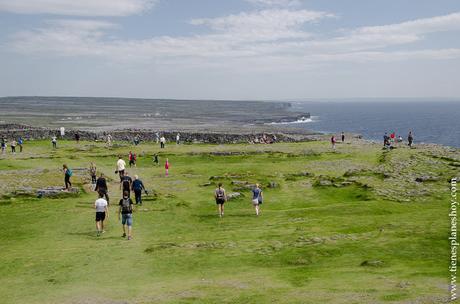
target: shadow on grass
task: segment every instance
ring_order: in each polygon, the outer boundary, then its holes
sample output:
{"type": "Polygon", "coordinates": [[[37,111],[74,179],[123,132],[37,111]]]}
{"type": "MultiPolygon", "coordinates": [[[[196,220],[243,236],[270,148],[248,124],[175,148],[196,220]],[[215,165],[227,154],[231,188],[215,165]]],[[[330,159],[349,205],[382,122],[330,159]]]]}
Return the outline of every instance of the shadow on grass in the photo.
{"type": "MultiPolygon", "coordinates": [[[[255,217],[255,215],[251,213],[241,213],[233,214],[229,213],[229,214],[226,213],[223,218],[242,218],[251,217],[255,217]]],[[[197,217],[201,220],[214,219],[219,219],[219,218],[218,214],[208,214],[204,215],[194,215],[197,217]]]]}
{"type": "Polygon", "coordinates": [[[68,233],[68,235],[77,236],[81,236],[86,237],[97,240],[123,240],[123,239],[120,234],[120,236],[105,236],[105,234],[100,235],[102,236],[97,237],[96,232],[92,230],[93,231],[79,232],[74,232],[68,233]]]}

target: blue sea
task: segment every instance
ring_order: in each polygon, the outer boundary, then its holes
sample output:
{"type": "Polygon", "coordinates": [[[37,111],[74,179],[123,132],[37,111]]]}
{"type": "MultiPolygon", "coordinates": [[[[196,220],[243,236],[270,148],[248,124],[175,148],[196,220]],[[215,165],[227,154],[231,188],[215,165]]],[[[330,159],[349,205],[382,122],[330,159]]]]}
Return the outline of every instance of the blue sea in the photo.
{"type": "Polygon", "coordinates": [[[310,130],[332,133],[338,133],[342,131],[362,134],[364,138],[381,141],[385,132],[395,132],[406,140],[408,132],[412,131],[415,138],[415,143],[436,143],[460,148],[460,101],[419,101],[375,100],[363,101],[319,101],[291,102],[294,110],[302,110],[311,114],[311,119],[304,122],[295,123],[296,127],[303,127],[310,130]]]}

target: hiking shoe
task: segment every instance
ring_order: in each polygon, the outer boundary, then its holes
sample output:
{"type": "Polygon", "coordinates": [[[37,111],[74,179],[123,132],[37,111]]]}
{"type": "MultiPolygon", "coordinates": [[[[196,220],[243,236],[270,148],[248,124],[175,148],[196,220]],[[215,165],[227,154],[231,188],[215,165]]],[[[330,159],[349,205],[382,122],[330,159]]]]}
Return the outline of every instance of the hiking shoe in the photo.
{"type": "Polygon", "coordinates": [[[130,236],[128,236],[127,240],[132,240],[132,237],[130,236]]]}
{"type": "Polygon", "coordinates": [[[123,233],[122,237],[126,237],[126,233],[123,233]]]}

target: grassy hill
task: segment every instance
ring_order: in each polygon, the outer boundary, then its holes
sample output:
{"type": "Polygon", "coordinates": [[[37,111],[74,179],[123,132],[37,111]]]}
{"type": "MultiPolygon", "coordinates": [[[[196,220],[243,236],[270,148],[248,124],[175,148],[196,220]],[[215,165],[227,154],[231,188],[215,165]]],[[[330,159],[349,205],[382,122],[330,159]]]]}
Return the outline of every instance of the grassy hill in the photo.
{"type": "Polygon", "coordinates": [[[154,167],[151,155],[159,150],[155,144],[142,144],[136,147],[123,143],[107,149],[103,143],[85,142],[58,142],[59,148],[53,152],[49,141],[26,142],[23,154],[1,156],[0,162],[0,189],[3,195],[0,201],[0,291],[2,303],[306,303],[439,303],[448,298],[449,230],[449,179],[459,174],[459,150],[428,146],[411,149],[402,146],[392,151],[382,151],[380,146],[361,141],[339,145],[334,152],[327,142],[263,145],[168,145],[160,154],[161,165],[167,157],[171,163],[170,177],[164,177],[164,167],[154,167]],[[137,168],[128,169],[131,176],[138,174],[151,193],[134,212],[133,240],[122,239],[121,224],[117,221],[115,204],[120,196],[115,169],[116,155],[126,155],[131,150],[138,154],[137,168]],[[96,238],[93,205],[96,195],[89,187],[90,176],[82,168],[88,168],[91,160],[110,178],[110,193],[112,204],[105,234],[96,238]],[[65,163],[74,169],[73,184],[81,189],[80,194],[63,194],[56,198],[37,198],[32,194],[37,188],[63,185],[61,166],[65,163]],[[218,218],[213,196],[215,183],[222,181],[227,192],[241,192],[240,197],[227,203],[224,218],[218,218]],[[247,186],[257,182],[261,184],[265,195],[261,217],[255,216],[247,186]]]}

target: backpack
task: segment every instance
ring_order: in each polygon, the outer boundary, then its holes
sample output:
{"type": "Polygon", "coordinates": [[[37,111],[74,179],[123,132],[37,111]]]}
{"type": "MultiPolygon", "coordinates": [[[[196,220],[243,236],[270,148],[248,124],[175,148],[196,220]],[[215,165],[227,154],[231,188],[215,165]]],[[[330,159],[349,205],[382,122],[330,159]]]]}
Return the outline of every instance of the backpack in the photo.
{"type": "Polygon", "coordinates": [[[126,214],[128,213],[132,213],[131,199],[129,198],[125,199],[124,197],[122,200],[121,208],[122,206],[122,213],[126,214]]]}
{"type": "Polygon", "coordinates": [[[71,169],[69,167],[66,172],[66,175],[70,176],[68,177],[72,176],[73,173],[71,169]]]}
{"type": "Polygon", "coordinates": [[[223,200],[224,198],[224,191],[221,189],[217,189],[216,194],[218,200],[223,200]]]}

